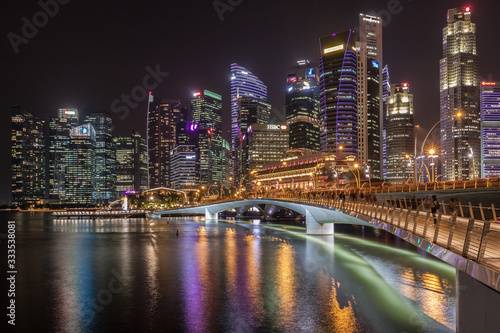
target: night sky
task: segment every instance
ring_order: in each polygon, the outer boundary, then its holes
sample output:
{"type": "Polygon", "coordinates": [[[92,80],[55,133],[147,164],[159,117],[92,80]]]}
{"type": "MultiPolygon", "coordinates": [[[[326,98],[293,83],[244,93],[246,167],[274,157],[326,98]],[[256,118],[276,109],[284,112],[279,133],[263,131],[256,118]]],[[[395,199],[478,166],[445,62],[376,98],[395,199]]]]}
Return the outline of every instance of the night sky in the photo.
{"type": "MultiPolygon", "coordinates": [[[[1,132],[0,167],[0,201],[10,200],[10,118],[12,105],[20,105],[36,115],[46,119],[57,114],[57,109],[63,107],[92,107],[111,110],[113,101],[143,85],[143,79],[148,73],[147,67],[170,73],[159,77],[162,81],[153,91],[157,97],[179,99],[187,106],[193,92],[199,89],[208,89],[221,94],[224,102],[224,131],[229,131],[230,63],[236,62],[250,70],[266,84],[272,101],[274,119],[283,120],[286,70],[300,59],[318,60],[319,55],[318,39],[322,36],[358,26],[358,13],[379,14],[384,18],[384,64],[389,64],[391,83],[407,81],[414,96],[416,123],[428,130],[439,118],[439,60],[442,56],[442,29],[446,24],[446,12],[448,8],[472,5],[472,19],[477,25],[477,39],[483,80],[500,80],[500,69],[498,65],[500,21],[497,14],[500,10],[500,3],[496,1],[477,1],[421,0],[381,1],[304,1],[222,0],[218,3],[234,3],[233,10],[224,12],[221,20],[211,1],[89,1],[73,0],[59,7],[58,13],[41,22],[38,32],[19,45],[17,55],[8,38],[10,32],[22,37],[23,16],[33,23],[33,16],[42,9],[35,1],[2,0],[0,25],[2,40],[0,119],[1,132]],[[392,6],[395,13],[387,15],[392,6]]],[[[114,135],[129,135],[133,127],[144,135],[146,127],[146,99],[142,99],[125,118],[123,112],[113,113],[115,127],[114,135]]]]}

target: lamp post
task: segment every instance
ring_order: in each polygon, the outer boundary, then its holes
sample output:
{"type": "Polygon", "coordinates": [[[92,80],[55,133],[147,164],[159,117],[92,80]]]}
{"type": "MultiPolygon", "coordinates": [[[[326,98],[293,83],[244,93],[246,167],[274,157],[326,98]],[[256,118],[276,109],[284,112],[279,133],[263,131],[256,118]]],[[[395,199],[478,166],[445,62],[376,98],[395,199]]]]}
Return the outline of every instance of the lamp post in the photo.
{"type": "Polygon", "coordinates": [[[355,177],[357,186],[359,189],[360,185],[360,181],[359,168],[359,164],[355,163],[357,164],[354,164],[354,167],[357,171],[358,175],[357,177],[355,172],[354,174],[354,171],[351,170],[351,171],[355,177]]]}
{"type": "Polygon", "coordinates": [[[417,186],[417,190],[418,189],[417,178],[417,131],[420,127],[419,125],[415,125],[414,128],[414,185],[417,186]]]}
{"type": "Polygon", "coordinates": [[[434,158],[438,156],[434,154],[436,153],[435,149],[430,149],[429,152],[430,155],[427,157],[431,158],[431,164],[432,178],[432,182],[436,181],[435,180],[435,174],[434,167],[435,163],[434,162],[434,158]]]}
{"type": "MultiPolygon", "coordinates": [[[[440,120],[430,129],[425,138],[422,144],[421,149],[420,155],[423,156],[424,154],[424,147],[427,139],[431,133],[435,128],[438,125],[443,121],[449,119],[449,117],[440,120]]],[[[462,112],[458,112],[452,117],[451,117],[452,119],[456,118],[461,119],[463,115],[462,112]]],[[[421,172],[419,172],[420,174],[421,176],[421,172]]],[[[421,168],[420,169],[421,171],[421,168]]]]}

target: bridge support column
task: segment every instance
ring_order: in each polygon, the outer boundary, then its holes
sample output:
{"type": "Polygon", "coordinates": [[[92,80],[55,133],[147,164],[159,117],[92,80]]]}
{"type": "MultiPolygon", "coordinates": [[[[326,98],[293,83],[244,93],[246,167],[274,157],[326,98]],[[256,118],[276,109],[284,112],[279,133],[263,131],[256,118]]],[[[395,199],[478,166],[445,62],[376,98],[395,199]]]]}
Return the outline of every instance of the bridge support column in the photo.
{"type": "Polygon", "coordinates": [[[211,220],[218,220],[218,213],[214,213],[214,214],[210,212],[208,208],[205,208],[205,219],[206,221],[211,220]]]}
{"type": "Polygon", "coordinates": [[[498,309],[500,309],[500,293],[492,289],[475,279],[471,276],[457,269],[456,279],[457,307],[457,332],[498,332],[500,325],[500,316],[498,316],[498,309]]]}
{"type": "Polygon", "coordinates": [[[333,235],[334,233],[334,224],[332,223],[318,223],[317,221],[310,212],[309,210],[306,210],[306,216],[305,214],[306,220],[306,233],[309,235],[333,235]]]}

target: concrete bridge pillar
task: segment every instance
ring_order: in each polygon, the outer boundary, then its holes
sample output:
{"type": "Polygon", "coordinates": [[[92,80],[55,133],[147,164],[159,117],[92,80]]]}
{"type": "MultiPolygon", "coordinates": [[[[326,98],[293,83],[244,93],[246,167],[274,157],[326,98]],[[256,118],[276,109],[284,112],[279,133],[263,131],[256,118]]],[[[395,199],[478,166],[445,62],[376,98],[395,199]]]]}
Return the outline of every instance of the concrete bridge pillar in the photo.
{"type": "Polygon", "coordinates": [[[205,219],[206,221],[211,220],[218,220],[218,213],[211,213],[208,208],[205,208],[205,219]]]}
{"type": "Polygon", "coordinates": [[[306,226],[306,233],[309,235],[333,235],[334,233],[334,224],[332,223],[319,223],[313,216],[307,208],[306,210],[305,218],[306,226]]]}
{"type": "Polygon", "coordinates": [[[457,269],[456,279],[457,283],[456,291],[457,293],[457,332],[498,332],[500,325],[500,316],[497,315],[500,308],[500,293],[494,289],[490,288],[464,272],[457,269]]]}

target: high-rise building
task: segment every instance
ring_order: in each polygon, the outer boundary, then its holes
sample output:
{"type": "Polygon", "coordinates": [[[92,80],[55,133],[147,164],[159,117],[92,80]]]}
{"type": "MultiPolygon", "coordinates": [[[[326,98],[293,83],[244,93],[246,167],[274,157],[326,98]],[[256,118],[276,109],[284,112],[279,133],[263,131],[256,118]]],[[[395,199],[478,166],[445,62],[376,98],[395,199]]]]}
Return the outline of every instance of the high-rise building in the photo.
{"type": "Polygon", "coordinates": [[[287,125],[283,124],[253,124],[249,126],[248,135],[249,168],[250,172],[260,170],[264,164],[277,161],[285,155],[289,145],[289,131],[287,125]]]}
{"type": "Polygon", "coordinates": [[[369,165],[372,178],[381,178],[382,161],[382,131],[381,120],[383,116],[383,106],[381,102],[383,93],[381,82],[383,65],[382,62],[382,18],[363,14],[360,14],[359,21],[359,41],[356,43],[357,47],[357,91],[358,113],[358,163],[369,165]]]}
{"type": "Polygon", "coordinates": [[[267,97],[267,86],[256,76],[245,68],[234,62],[231,66],[231,166],[233,178],[233,185],[239,185],[241,180],[246,176],[248,158],[245,159],[246,140],[248,126],[253,123],[268,123],[271,108],[271,104],[267,97]]]}
{"type": "Polygon", "coordinates": [[[65,202],[65,177],[66,167],[65,156],[66,156],[70,139],[70,130],[78,125],[79,119],[78,109],[70,108],[58,110],[58,117],[51,117],[49,123],[49,144],[48,165],[49,177],[48,175],[49,198],[60,203],[65,202]]]}
{"type": "Polygon", "coordinates": [[[201,142],[203,147],[211,141],[200,141],[200,134],[205,134],[208,130],[201,129],[199,124],[185,121],[177,122],[176,135],[176,144],[174,148],[171,152],[171,175],[170,173],[172,187],[176,189],[196,189],[200,184],[200,151],[199,146],[201,142]]]}
{"type": "Polygon", "coordinates": [[[157,99],[150,95],[150,101],[148,111],[148,132],[149,186],[150,188],[165,187],[170,187],[170,152],[173,148],[175,144],[176,132],[176,125],[182,117],[179,100],[167,100],[157,99]]]}
{"type": "Polygon", "coordinates": [[[481,93],[481,155],[483,159],[481,178],[500,177],[500,82],[482,82],[481,93]]]}
{"type": "Polygon", "coordinates": [[[205,90],[194,93],[194,97],[191,101],[193,120],[195,123],[199,124],[201,131],[199,138],[200,158],[200,181],[201,185],[209,186],[213,184],[219,184],[223,183],[225,179],[224,160],[222,142],[222,96],[208,90],[205,90]]]}
{"type": "Polygon", "coordinates": [[[443,30],[443,57],[440,61],[440,103],[442,171],[443,178],[449,180],[468,180],[473,178],[473,162],[470,156],[470,148],[473,152],[475,159],[475,174],[479,175],[481,162],[480,149],[480,96],[479,59],[476,48],[476,26],[471,20],[471,7],[449,9],[447,25],[443,30]],[[459,112],[462,117],[456,117],[459,112]]]}
{"type": "Polygon", "coordinates": [[[84,118],[84,122],[92,125],[96,133],[95,166],[95,187],[93,195],[94,203],[103,204],[109,203],[115,197],[116,183],[116,150],[115,143],[112,137],[112,119],[106,111],[86,110],[89,114],[84,118]]]}
{"type": "Polygon", "coordinates": [[[320,149],[319,134],[319,90],[317,68],[307,60],[302,60],[297,62],[296,66],[287,73],[286,108],[286,113],[287,125],[289,129],[289,149],[301,149],[305,154],[317,153],[320,149]]]}
{"type": "Polygon", "coordinates": [[[357,137],[357,58],[355,44],[355,33],[352,29],[336,34],[334,34],[320,38],[320,50],[321,54],[320,63],[320,137],[321,151],[338,152],[342,151],[344,154],[357,157],[358,152],[357,137]]]}
{"type": "Polygon", "coordinates": [[[225,179],[222,185],[226,187],[230,187],[231,167],[231,146],[229,142],[224,139],[223,140],[223,154],[225,163],[224,164],[225,179]]]}
{"type": "Polygon", "coordinates": [[[382,73],[382,104],[383,108],[382,127],[383,128],[382,135],[382,141],[383,163],[382,161],[383,169],[383,179],[387,179],[387,155],[386,132],[386,121],[388,106],[388,99],[391,93],[390,77],[389,72],[387,64],[383,69],[382,73]]]}
{"type": "Polygon", "coordinates": [[[12,106],[12,113],[11,145],[12,151],[11,159],[12,165],[12,204],[20,204],[23,200],[45,198],[45,175],[46,171],[45,158],[45,140],[44,133],[45,121],[38,118],[19,106],[12,106]]]}
{"type": "Polygon", "coordinates": [[[134,133],[129,137],[117,137],[113,139],[116,147],[116,175],[117,173],[116,188],[117,196],[121,197],[128,191],[140,191],[147,190],[148,183],[147,174],[147,147],[146,140],[138,133],[134,133]]]}
{"type": "Polygon", "coordinates": [[[402,84],[391,84],[391,93],[388,99],[386,122],[387,162],[387,180],[393,181],[397,183],[402,183],[409,179],[412,179],[414,175],[414,165],[410,157],[414,152],[414,118],[413,95],[409,93],[409,86],[407,82],[402,84]]]}
{"type": "Polygon", "coordinates": [[[65,203],[76,204],[94,204],[95,202],[93,195],[96,185],[95,168],[96,133],[90,122],[71,129],[69,135],[70,138],[65,157],[65,163],[66,167],[65,174],[65,203]]]}

